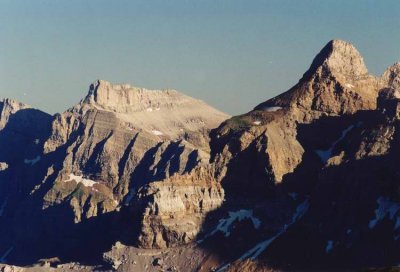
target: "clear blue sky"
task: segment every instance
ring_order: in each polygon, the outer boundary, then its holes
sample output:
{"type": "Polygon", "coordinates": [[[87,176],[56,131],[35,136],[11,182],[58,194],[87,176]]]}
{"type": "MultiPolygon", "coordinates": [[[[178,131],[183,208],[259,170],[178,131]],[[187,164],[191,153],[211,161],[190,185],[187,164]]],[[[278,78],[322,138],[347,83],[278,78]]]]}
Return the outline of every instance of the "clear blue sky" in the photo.
{"type": "Polygon", "coordinates": [[[41,1],[0,0],[0,97],[11,97],[51,113],[62,111],[75,104],[86,95],[89,84],[98,78],[117,83],[129,83],[136,86],[150,88],[173,88],[200,99],[230,114],[247,112],[259,103],[286,90],[298,81],[320,49],[331,39],[336,38],[350,41],[360,50],[371,72],[379,76],[388,65],[400,60],[400,1],[378,0],[336,0],[268,1],[204,0],[182,1],[169,0],[151,1],[53,0],[41,1]]]}

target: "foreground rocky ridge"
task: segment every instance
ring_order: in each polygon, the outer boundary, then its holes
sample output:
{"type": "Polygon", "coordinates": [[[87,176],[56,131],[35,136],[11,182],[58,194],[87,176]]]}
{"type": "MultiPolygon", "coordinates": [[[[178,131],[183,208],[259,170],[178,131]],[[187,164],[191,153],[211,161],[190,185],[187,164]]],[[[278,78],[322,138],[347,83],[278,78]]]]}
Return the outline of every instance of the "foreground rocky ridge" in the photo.
{"type": "MultiPolygon", "coordinates": [[[[38,114],[44,128],[28,137],[21,153],[17,157],[4,159],[0,169],[0,180],[14,180],[14,187],[13,204],[5,204],[4,215],[0,219],[2,231],[14,234],[2,240],[3,261],[21,264],[20,255],[25,257],[25,264],[37,262],[39,256],[55,267],[58,262],[81,261],[90,262],[78,269],[96,270],[95,265],[119,271],[273,271],[344,269],[362,269],[395,265],[399,263],[400,181],[396,163],[399,152],[400,84],[400,66],[397,62],[378,77],[370,75],[359,52],[348,42],[335,40],[328,43],[314,59],[309,69],[295,86],[286,92],[257,106],[249,113],[224,120],[226,116],[200,102],[171,90],[154,92],[125,85],[115,85],[102,81],[95,82],[90,88],[89,93],[78,105],[52,118],[42,113],[38,114]],[[47,241],[46,247],[35,255],[20,248],[31,246],[27,241],[47,241]],[[37,226],[21,227],[25,222],[41,222],[37,226]],[[22,175],[15,175],[21,165],[25,167],[22,175]],[[60,261],[49,258],[60,257],[60,261]]],[[[2,116],[4,127],[0,135],[6,132],[9,123],[19,106],[9,105],[2,116]]],[[[57,266],[60,271],[79,265],[68,263],[57,266]]]]}

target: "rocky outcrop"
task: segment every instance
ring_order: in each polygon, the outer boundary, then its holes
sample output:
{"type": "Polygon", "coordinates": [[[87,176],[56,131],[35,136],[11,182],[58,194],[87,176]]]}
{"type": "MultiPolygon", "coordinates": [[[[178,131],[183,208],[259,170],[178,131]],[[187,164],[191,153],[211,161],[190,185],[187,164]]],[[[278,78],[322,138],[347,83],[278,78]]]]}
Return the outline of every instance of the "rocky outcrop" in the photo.
{"type": "Polygon", "coordinates": [[[7,169],[8,168],[8,164],[4,162],[0,162],[0,171],[3,171],[7,169]]]}
{"type": "MultiPolygon", "coordinates": [[[[9,218],[9,228],[4,225],[4,232],[12,233],[3,244],[5,248],[0,247],[0,251],[7,251],[10,247],[19,249],[12,251],[11,257],[26,255],[25,250],[40,242],[41,246],[33,255],[45,255],[54,250],[56,244],[70,237],[65,248],[74,248],[86,255],[82,246],[86,237],[80,242],[81,233],[92,233],[86,238],[97,244],[97,250],[106,245],[121,230],[117,223],[113,224],[103,218],[117,218],[138,201],[143,205],[163,207],[163,197],[169,197],[167,191],[184,197],[185,191],[192,192],[189,198],[184,201],[189,210],[183,211],[171,205],[171,214],[175,208],[181,220],[188,223],[186,228],[172,228],[172,220],[161,220],[153,232],[158,237],[159,233],[171,232],[170,237],[165,236],[162,245],[184,243],[194,238],[201,225],[201,219],[208,209],[216,208],[217,204],[208,206],[208,197],[222,202],[223,192],[219,185],[173,181],[169,179],[177,174],[186,175],[197,167],[208,164],[209,158],[209,131],[228,117],[204,103],[173,90],[150,90],[115,84],[100,80],[90,86],[88,95],[78,104],[70,109],[53,117],[48,116],[41,122],[34,120],[39,113],[35,110],[24,113],[26,106],[7,100],[2,105],[1,122],[5,127],[1,132],[13,133],[16,129],[28,135],[29,146],[21,146],[22,139],[16,138],[18,150],[24,150],[15,155],[19,161],[15,166],[24,167],[23,175],[11,175],[19,181],[15,189],[20,191],[21,200],[11,194],[1,199],[10,199],[1,210],[9,218]],[[161,195],[136,199],[138,191],[143,192],[147,188],[163,188],[161,195]],[[111,231],[97,242],[89,237],[107,228],[111,231]],[[199,207],[197,211],[190,209],[190,205],[199,207]],[[96,230],[91,229],[92,224],[97,224],[96,230]],[[30,222],[28,231],[25,222],[30,222]]],[[[0,177],[9,178],[10,164],[16,158],[0,157],[3,173],[0,177]]],[[[58,249],[58,253],[64,260],[71,250],[58,249]]],[[[9,142],[1,140],[0,144],[5,146],[2,151],[12,148],[9,142]]],[[[155,223],[158,219],[151,219],[152,213],[147,217],[155,223]]],[[[135,232],[128,234],[134,239],[135,232]]],[[[13,152],[2,152],[4,156],[13,152]]]]}
{"type": "Polygon", "coordinates": [[[388,67],[382,76],[382,79],[383,81],[386,86],[389,86],[394,89],[400,89],[400,62],[398,62],[392,65],[393,66],[388,67]]]}
{"type": "Polygon", "coordinates": [[[4,100],[0,100],[0,121],[1,121],[0,125],[0,129],[3,129],[7,123],[11,115],[22,109],[26,109],[31,107],[29,106],[11,99],[2,99],[4,100]]]}
{"type": "Polygon", "coordinates": [[[338,40],[333,40],[328,43],[314,59],[309,69],[295,86],[286,92],[259,105],[252,111],[244,115],[235,117],[225,122],[214,132],[211,145],[215,151],[213,158],[222,174],[220,179],[225,179],[227,183],[235,184],[227,179],[235,180],[239,174],[241,181],[251,171],[264,172],[263,176],[272,183],[281,182],[285,176],[293,172],[303,160],[304,149],[298,140],[298,125],[311,123],[324,116],[335,116],[353,114],[358,111],[375,109],[379,91],[390,84],[395,78],[391,72],[396,68],[389,69],[380,79],[369,75],[363,59],[354,46],[346,42],[338,40]],[[253,146],[257,146],[262,148],[251,153],[255,156],[246,160],[245,164],[253,170],[248,170],[241,160],[240,164],[245,170],[240,173],[232,174],[232,178],[226,177],[224,168],[228,162],[236,161],[237,152],[243,154],[244,149],[253,146]],[[259,165],[262,169],[254,170],[253,165],[259,165]]]}
{"type": "MultiPolygon", "coordinates": [[[[229,271],[273,269],[293,270],[354,269],[363,267],[392,265],[398,263],[400,257],[395,253],[399,248],[399,229],[396,223],[399,216],[399,178],[395,162],[399,153],[398,116],[398,80],[400,73],[398,64],[389,67],[380,78],[369,75],[361,56],[353,46],[344,41],[331,41],[315,58],[310,68],[296,85],[288,91],[259,105],[249,113],[229,119],[211,133],[212,160],[215,166],[218,180],[222,182],[226,195],[225,205],[229,207],[242,201],[246,206],[257,207],[265,205],[265,211],[273,207],[272,203],[282,201],[272,217],[266,217],[266,212],[258,218],[265,224],[276,221],[289,213],[289,203],[298,203],[298,208],[306,206],[299,217],[295,211],[292,220],[274,229],[270,226],[262,230],[265,236],[224,262],[217,268],[229,271]],[[307,253],[303,250],[307,244],[307,253]]],[[[230,242],[232,248],[240,239],[230,242]]]]}
{"type": "Polygon", "coordinates": [[[354,46],[347,42],[338,40],[333,40],[328,43],[314,59],[309,69],[295,86],[286,92],[270,100],[261,104],[255,108],[261,110],[266,107],[273,105],[289,108],[294,111],[296,116],[299,121],[312,121],[323,113],[328,115],[352,113],[362,109],[374,109],[376,106],[376,99],[378,90],[383,86],[380,79],[368,74],[368,71],[360,54],[354,46]]]}
{"type": "Polygon", "coordinates": [[[208,131],[225,119],[226,115],[213,109],[202,102],[181,94],[174,90],[152,91],[127,85],[116,85],[100,80],[90,86],[89,94],[76,106],[62,114],[56,115],[52,125],[52,134],[45,144],[45,154],[61,153],[62,170],[58,174],[53,187],[45,197],[45,208],[62,202],[67,198],[75,213],[75,221],[79,222],[84,217],[89,217],[114,210],[120,205],[129,201],[132,197],[128,195],[129,191],[135,192],[142,186],[150,182],[164,179],[176,173],[185,174],[198,165],[207,163],[209,158],[208,131]],[[79,179],[91,180],[95,185],[91,187],[84,184],[79,188],[79,179]],[[73,191],[79,189],[78,195],[73,191]],[[79,200],[74,196],[80,196],[79,200]]]}
{"type": "Polygon", "coordinates": [[[209,212],[217,209],[222,205],[224,198],[224,191],[219,183],[214,180],[212,173],[203,168],[199,168],[189,174],[181,175],[175,175],[168,179],[160,182],[154,182],[145,187],[140,190],[135,198],[136,206],[141,209],[141,229],[139,239],[139,246],[146,248],[162,248],[175,246],[189,243],[196,238],[200,231],[205,217],[209,212]]]}
{"type": "Polygon", "coordinates": [[[379,93],[379,94],[377,102],[377,106],[378,110],[392,118],[399,118],[400,116],[400,90],[391,88],[383,88],[379,93]]]}

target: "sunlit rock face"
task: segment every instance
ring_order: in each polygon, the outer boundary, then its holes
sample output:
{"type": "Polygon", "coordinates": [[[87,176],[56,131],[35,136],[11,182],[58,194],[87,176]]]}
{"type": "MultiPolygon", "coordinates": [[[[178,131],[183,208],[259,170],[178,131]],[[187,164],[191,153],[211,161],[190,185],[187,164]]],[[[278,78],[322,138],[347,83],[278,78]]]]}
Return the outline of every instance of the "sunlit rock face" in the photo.
{"type": "Polygon", "coordinates": [[[77,105],[62,113],[51,116],[11,100],[3,100],[0,105],[0,232],[0,258],[10,264],[63,263],[60,269],[112,269],[126,271],[292,271],[360,270],[369,267],[391,266],[400,263],[400,178],[397,164],[400,150],[399,95],[400,70],[398,62],[391,66],[379,77],[370,75],[359,52],[348,42],[333,39],[320,51],[297,84],[287,91],[258,105],[248,113],[231,118],[200,101],[173,90],[150,90],[99,80],[90,85],[88,94],[77,105]],[[79,265],[77,261],[90,265],[79,265]]]}
{"type": "MultiPolygon", "coordinates": [[[[17,234],[19,239],[12,241],[5,237],[4,248],[9,244],[17,244],[21,251],[13,251],[13,256],[22,257],[27,254],[23,249],[31,247],[36,243],[42,245],[35,254],[42,255],[54,251],[61,255],[70,254],[60,249],[54,250],[54,246],[68,236],[76,238],[69,240],[67,247],[79,248],[86,238],[96,242],[90,235],[81,240],[81,232],[88,232],[93,222],[101,221],[98,228],[91,230],[91,235],[95,235],[104,228],[109,228],[111,232],[97,242],[107,241],[114,235],[111,228],[119,228],[118,223],[111,227],[114,220],[102,219],[115,216],[119,218],[120,210],[128,210],[136,200],[137,193],[142,187],[157,181],[167,180],[177,174],[182,175],[190,173],[193,169],[209,163],[209,131],[229,117],[201,101],[172,90],[150,90],[122,85],[115,85],[100,79],[90,86],[88,95],[78,104],[65,112],[52,116],[42,113],[42,120],[39,113],[22,104],[9,100],[4,100],[1,105],[1,122],[0,139],[7,138],[0,143],[4,148],[0,152],[1,170],[0,175],[6,179],[12,178],[13,188],[2,191],[1,199],[14,199],[6,204],[2,213],[14,219],[9,228],[4,225],[5,230],[17,234]],[[16,131],[20,131],[22,139],[11,136],[16,131]],[[27,225],[21,222],[31,222],[28,232],[27,225]],[[5,152],[17,148],[18,152],[5,152]],[[20,168],[19,175],[13,172],[20,168]],[[27,143],[26,147],[20,143],[27,143]],[[13,197],[18,194],[19,198],[13,197]]],[[[193,202],[203,197],[206,204],[207,200],[202,191],[206,186],[195,188],[190,184],[179,183],[179,188],[193,190],[193,202]]],[[[200,227],[202,215],[200,211],[194,229],[186,231],[188,237],[175,242],[182,243],[192,240],[200,227]]],[[[138,229],[129,232],[133,240],[138,229]]],[[[223,195],[223,190],[216,184],[218,193],[223,195]]],[[[223,196],[218,196],[218,201],[222,202],[223,196]]],[[[219,206],[215,204],[210,209],[219,206]]],[[[168,182],[171,186],[175,183],[168,182]]]]}
{"type": "MultiPolygon", "coordinates": [[[[399,151],[398,119],[399,115],[399,78],[400,72],[398,63],[388,68],[380,78],[370,75],[360,54],[353,45],[343,41],[334,40],[328,43],[314,59],[310,68],[295,86],[286,92],[262,103],[249,113],[231,118],[211,133],[211,156],[218,178],[223,183],[226,199],[232,198],[231,203],[238,202],[238,198],[246,195],[246,199],[259,198],[257,206],[267,199],[274,203],[281,201],[285,194],[290,198],[285,202],[289,207],[281,203],[272,218],[261,220],[266,225],[291,211],[289,203],[308,200],[310,205],[302,218],[285,231],[288,223],[276,227],[275,231],[254,243],[249,252],[260,254],[255,258],[243,258],[244,250],[223,267],[228,271],[250,271],[278,267],[285,269],[313,269],[395,264],[399,259],[396,254],[388,253],[400,247],[396,219],[399,214],[398,203],[400,196],[398,192],[400,183],[395,161],[399,151]],[[366,262],[364,257],[380,250],[388,252],[386,256],[379,255],[366,262]],[[301,251],[305,244],[312,256],[312,261],[301,251]],[[372,228],[370,222],[380,222],[372,228]],[[381,239],[377,248],[374,240],[381,239]]],[[[256,214],[265,212],[274,205],[268,202],[264,210],[254,210],[256,214]]],[[[271,231],[271,224],[264,232],[271,231]]]]}
{"type": "MultiPolygon", "coordinates": [[[[106,212],[114,210],[121,204],[126,202],[130,190],[134,193],[142,186],[150,182],[164,179],[177,173],[182,174],[189,172],[195,167],[209,161],[208,131],[215,127],[228,116],[210,107],[201,101],[186,96],[174,90],[150,90],[132,87],[128,85],[114,85],[100,79],[90,86],[89,94],[77,105],[64,113],[55,116],[52,126],[52,134],[45,144],[45,152],[49,154],[63,150],[65,153],[62,158],[63,167],[56,179],[55,185],[45,197],[47,207],[60,202],[72,192],[64,189],[68,175],[83,176],[88,179],[95,180],[105,193],[99,198],[92,196],[89,209],[97,212],[88,213],[89,217],[102,211],[106,212]],[[95,208],[99,203],[103,203],[100,210],[95,208]]],[[[87,200],[74,201],[74,210],[86,214],[82,206],[87,200]]],[[[96,197],[99,193],[93,190],[85,190],[85,195],[90,192],[96,197]]]]}
{"type": "Polygon", "coordinates": [[[146,248],[162,248],[176,246],[188,243],[195,240],[200,231],[204,220],[208,212],[218,209],[222,204],[224,200],[224,191],[219,183],[214,180],[210,172],[201,169],[197,169],[190,174],[180,175],[176,175],[165,181],[151,183],[140,191],[135,201],[138,207],[142,207],[142,218],[140,235],[138,241],[140,246],[146,248]]]}

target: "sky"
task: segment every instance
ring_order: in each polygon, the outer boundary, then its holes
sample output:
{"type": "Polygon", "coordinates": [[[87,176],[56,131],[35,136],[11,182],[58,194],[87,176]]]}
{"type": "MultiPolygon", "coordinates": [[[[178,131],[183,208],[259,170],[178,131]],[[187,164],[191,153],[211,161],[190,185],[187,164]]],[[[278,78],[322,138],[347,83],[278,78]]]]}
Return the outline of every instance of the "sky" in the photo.
{"type": "Polygon", "coordinates": [[[76,104],[87,94],[89,85],[97,79],[103,79],[115,83],[128,83],[134,86],[152,89],[176,89],[186,94],[202,100],[215,107],[232,115],[248,112],[258,104],[288,89],[296,83],[308,68],[313,58],[330,39],[342,39],[353,43],[362,54],[370,72],[378,76],[390,65],[400,60],[400,0],[388,0],[291,0],[262,1],[254,0],[198,0],[186,1],[170,0],[116,1],[96,0],[0,0],[0,98],[13,98],[50,113],[61,112],[76,104]]]}

